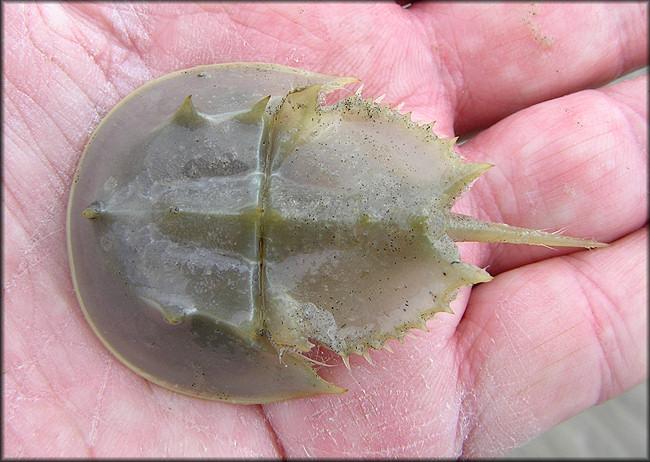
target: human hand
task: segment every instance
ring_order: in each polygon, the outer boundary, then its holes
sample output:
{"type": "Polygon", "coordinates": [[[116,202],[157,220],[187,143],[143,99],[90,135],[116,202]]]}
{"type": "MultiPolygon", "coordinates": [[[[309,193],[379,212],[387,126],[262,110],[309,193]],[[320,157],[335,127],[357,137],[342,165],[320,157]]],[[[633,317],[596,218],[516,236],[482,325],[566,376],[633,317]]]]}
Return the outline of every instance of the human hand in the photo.
{"type": "Polygon", "coordinates": [[[4,281],[4,449],[8,456],[195,456],[446,457],[497,456],[584,409],[615,396],[644,380],[647,374],[646,276],[647,150],[646,76],[598,90],[588,90],[647,63],[647,11],[645,5],[417,4],[405,10],[393,4],[160,4],[52,4],[5,4],[5,60],[4,281]],[[445,138],[485,130],[456,150],[468,160],[496,164],[454,209],[482,219],[533,228],[566,229],[565,234],[611,242],[611,246],[597,251],[460,243],[462,258],[497,276],[490,283],[462,290],[452,306],[455,315],[439,314],[427,324],[430,331],[391,345],[394,353],[372,351],[374,366],[355,356],[349,372],[343,365],[320,370],[325,378],[349,390],[346,394],[318,396],[261,406],[241,406],[186,397],[150,384],[122,365],[100,343],[84,319],[72,288],[65,244],[65,213],[72,177],[89,134],[116,103],[150,79],[201,64],[235,61],[268,61],[328,74],[362,78],[365,98],[388,93],[384,102],[404,103],[416,120],[437,121],[435,131],[445,138]]]}

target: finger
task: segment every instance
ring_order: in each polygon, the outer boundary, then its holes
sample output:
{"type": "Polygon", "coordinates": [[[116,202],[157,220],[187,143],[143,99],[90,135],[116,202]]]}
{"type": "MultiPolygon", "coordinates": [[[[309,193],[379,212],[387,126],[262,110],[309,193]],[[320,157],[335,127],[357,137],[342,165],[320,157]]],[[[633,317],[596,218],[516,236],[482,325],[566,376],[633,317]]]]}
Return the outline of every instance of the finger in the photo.
{"type": "Polygon", "coordinates": [[[354,355],[350,359],[350,371],[342,365],[322,370],[322,374],[348,390],[343,394],[311,397],[287,403],[276,403],[262,406],[269,421],[276,432],[287,457],[346,458],[372,457],[391,458],[456,458],[459,454],[457,423],[461,400],[458,394],[457,369],[453,350],[447,341],[449,337],[438,336],[436,322],[432,320],[430,334],[416,333],[417,339],[406,338],[403,344],[391,342],[393,353],[373,350],[371,355],[374,365],[368,364],[364,358],[354,355]]]}
{"type": "MultiPolygon", "coordinates": [[[[534,106],[511,116],[459,147],[459,152],[470,160],[495,164],[457,205],[459,210],[470,209],[469,213],[483,220],[501,222],[524,227],[552,231],[564,229],[562,234],[608,242],[617,239],[643,226],[647,220],[647,110],[645,103],[647,76],[637,78],[601,89],[581,92],[534,106]]],[[[493,274],[544,258],[571,252],[576,249],[551,249],[535,246],[491,245],[479,265],[490,264],[488,270],[493,274]]]]}
{"type": "Polygon", "coordinates": [[[448,69],[450,81],[454,87],[456,114],[456,133],[461,134],[484,127],[526,106],[582,89],[600,85],[641,66],[647,62],[647,3],[612,4],[577,3],[569,5],[550,3],[535,4],[509,3],[500,5],[490,4],[417,4],[407,10],[420,15],[422,22],[430,31],[432,45],[438,50],[448,69]]]}
{"type": "Polygon", "coordinates": [[[502,453],[514,445],[520,444],[579,412],[615,396],[643,381],[647,375],[646,267],[647,263],[647,229],[642,229],[598,252],[584,253],[552,259],[502,274],[489,283],[474,289],[467,311],[457,331],[461,364],[467,365],[462,376],[468,386],[476,392],[465,405],[471,428],[462,456],[490,456],[502,453]]]}

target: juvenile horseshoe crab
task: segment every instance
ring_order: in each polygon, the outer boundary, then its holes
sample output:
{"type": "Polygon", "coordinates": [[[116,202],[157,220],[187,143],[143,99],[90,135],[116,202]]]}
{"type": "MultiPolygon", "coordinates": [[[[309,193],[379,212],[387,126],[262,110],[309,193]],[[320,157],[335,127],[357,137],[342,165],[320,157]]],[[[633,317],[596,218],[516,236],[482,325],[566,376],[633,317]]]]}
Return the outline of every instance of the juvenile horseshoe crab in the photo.
{"type": "Polygon", "coordinates": [[[436,312],[447,311],[459,287],[491,280],[488,272],[462,261],[454,241],[506,242],[556,246],[597,247],[597,242],[482,221],[450,212],[452,205],[490,165],[463,162],[453,149],[454,140],[440,140],[428,126],[414,124],[409,116],[361,97],[360,92],[335,104],[323,107],[324,95],[357,79],[327,76],[273,64],[239,63],[200,67],[171,74],[141,87],[117,105],[95,130],[82,156],[71,192],[67,224],[69,255],[75,288],[84,314],[101,341],[125,364],[144,377],[167,388],[195,396],[241,403],[259,403],[344,390],[319,378],[305,354],[317,343],[344,357],[382,348],[387,339],[401,339],[407,330],[422,327],[436,312]]]}

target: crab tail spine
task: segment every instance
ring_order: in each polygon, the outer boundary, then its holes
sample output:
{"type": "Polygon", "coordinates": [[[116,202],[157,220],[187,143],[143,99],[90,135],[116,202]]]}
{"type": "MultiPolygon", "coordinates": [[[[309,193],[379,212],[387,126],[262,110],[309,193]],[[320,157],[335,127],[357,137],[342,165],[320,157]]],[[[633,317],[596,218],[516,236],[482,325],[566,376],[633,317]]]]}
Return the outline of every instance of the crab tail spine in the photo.
{"type": "Polygon", "coordinates": [[[586,239],[582,239],[541,231],[517,227],[501,223],[483,222],[473,217],[449,212],[446,233],[455,241],[489,242],[523,244],[563,247],[581,247],[588,248],[603,247],[608,244],[586,239]]]}

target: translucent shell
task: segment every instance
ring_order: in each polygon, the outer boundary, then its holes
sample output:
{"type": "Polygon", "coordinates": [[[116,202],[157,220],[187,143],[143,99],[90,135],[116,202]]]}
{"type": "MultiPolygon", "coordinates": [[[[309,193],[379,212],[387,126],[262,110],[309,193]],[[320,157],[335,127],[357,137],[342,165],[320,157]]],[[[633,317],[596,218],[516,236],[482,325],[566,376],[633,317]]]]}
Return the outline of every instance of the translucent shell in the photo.
{"type": "Polygon", "coordinates": [[[303,354],[319,343],[345,358],[381,348],[388,338],[401,338],[410,328],[425,328],[425,321],[439,311],[447,311],[459,287],[491,280],[490,274],[461,260],[455,241],[509,242],[561,246],[597,247],[600,243],[477,220],[450,212],[452,205],[490,165],[462,162],[453,149],[453,140],[440,140],[428,126],[415,125],[409,116],[361,97],[360,92],[331,106],[323,106],[324,95],[357,79],[332,77],[271,64],[239,63],[200,67],[172,74],[141,87],[114,108],[93,134],[78,166],[68,208],[68,247],[75,289],[86,317],[99,338],[122,362],[149,380],[173,390],[199,397],[243,403],[262,403],[309,395],[345,391],[321,379],[303,354]]]}

